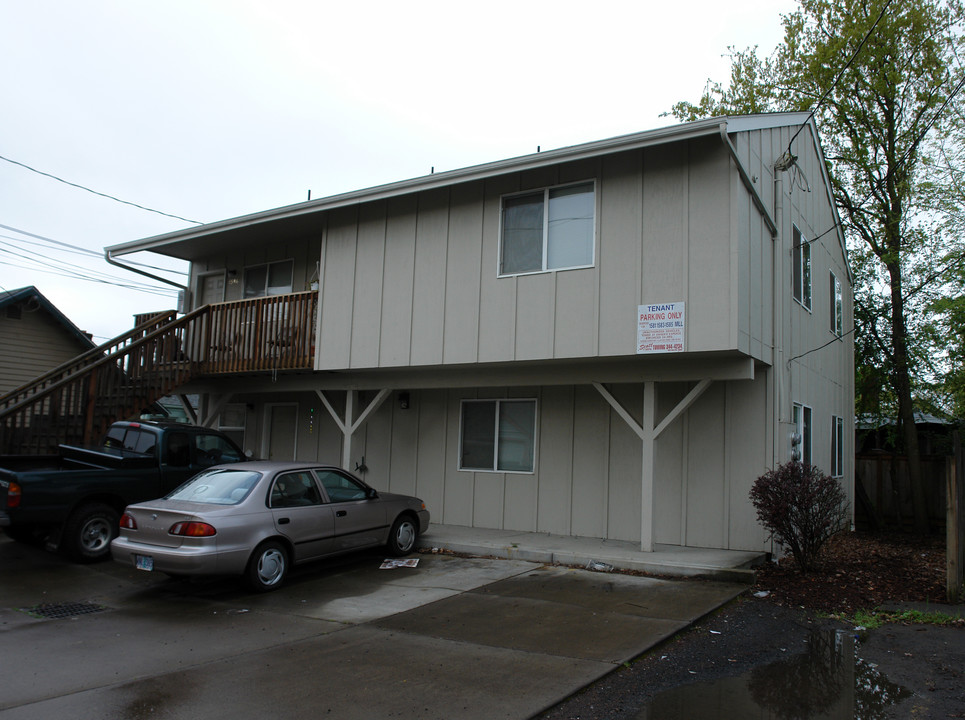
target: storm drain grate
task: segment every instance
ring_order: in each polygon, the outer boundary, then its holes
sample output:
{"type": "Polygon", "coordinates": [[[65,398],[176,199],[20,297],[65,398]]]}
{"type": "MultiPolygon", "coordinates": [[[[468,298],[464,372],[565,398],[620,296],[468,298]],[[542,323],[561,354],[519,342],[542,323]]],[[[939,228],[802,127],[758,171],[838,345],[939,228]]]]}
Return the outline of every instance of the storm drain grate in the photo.
{"type": "Polygon", "coordinates": [[[68,602],[66,603],[44,603],[27,608],[20,608],[21,611],[38,618],[59,619],[100,612],[110,608],[92,603],[74,602],[68,602]]]}

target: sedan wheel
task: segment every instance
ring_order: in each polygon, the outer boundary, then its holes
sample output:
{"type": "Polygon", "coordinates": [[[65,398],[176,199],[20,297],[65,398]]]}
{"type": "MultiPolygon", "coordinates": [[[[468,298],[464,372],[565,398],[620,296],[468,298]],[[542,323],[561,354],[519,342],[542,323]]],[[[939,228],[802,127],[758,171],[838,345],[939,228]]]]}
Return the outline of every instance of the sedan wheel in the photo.
{"type": "Polygon", "coordinates": [[[246,573],[246,578],[250,587],[256,591],[263,592],[274,590],[282,584],[287,573],[288,563],[288,557],[285,548],[279,543],[275,541],[269,541],[259,546],[251,557],[246,573]]]}
{"type": "Polygon", "coordinates": [[[403,556],[412,552],[417,538],[418,532],[414,523],[410,517],[406,516],[402,516],[395,521],[390,532],[388,547],[389,552],[394,556],[403,556]]]}
{"type": "Polygon", "coordinates": [[[119,518],[117,512],[109,506],[101,504],[84,505],[72,514],[64,526],[63,548],[72,559],[81,562],[89,562],[108,558],[110,554],[110,545],[113,538],[117,535],[119,518]]]}

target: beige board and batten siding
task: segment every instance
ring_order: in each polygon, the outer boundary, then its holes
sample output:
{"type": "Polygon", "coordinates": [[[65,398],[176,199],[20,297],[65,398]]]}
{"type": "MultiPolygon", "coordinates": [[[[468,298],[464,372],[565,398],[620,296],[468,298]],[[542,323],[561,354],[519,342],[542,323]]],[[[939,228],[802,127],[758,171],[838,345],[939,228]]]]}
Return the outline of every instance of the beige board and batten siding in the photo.
{"type": "Polygon", "coordinates": [[[0,310],[0,395],[13,390],[31,381],[63,363],[68,361],[90,349],[92,344],[84,343],[67,330],[41,306],[33,309],[22,309],[19,318],[9,317],[5,310],[0,310]]]}
{"type": "MultiPolygon", "coordinates": [[[[766,307],[762,297],[745,297],[747,290],[738,287],[737,227],[731,215],[731,160],[719,141],[712,138],[626,152],[418,193],[413,197],[375,202],[329,212],[321,253],[322,279],[317,371],[635,355],[635,312],[641,302],[686,302],[688,351],[742,350],[739,329],[761,349],[763,320],[753,329],[738,313],[766,307]],[[499,277],[500,198],[508,193],[587,180],[595,182],[596,244],[593,267],[499,277]]],[[[755,283],[754,292],[762,293],[762,282],[755,283]]]]}
{"type": "Polygon", "coordinates": [[[312,282],[318,279],[315,275],[321,250],[321,229],[315,236],[287,238],[283,240],[267,240],[253,244],[237,245],[229,251],[192,260],[190,270],[191,275],[188,287],[192,289],[193,307],[201,306],[203,276],[219,273],[226,275],[223,301],[235,301],[244,299],[244,275],[246,268],[277,262],[292,261],[292,292],[309,290],[312,282]]]}
{"type": "MultiPolygon", "coordinates": [[[[640,541],[641,443],[626,423],[590,385],[549,385],[526,387],[505,386],[408,390],[409,406],[403,410],[396,391],[355,434],[349,470],[365,461],[365,480],[378,489],[421,496],[437,523],[636,541],[640,541]],[[459,470],[460,411],[463,400],[529,398],[537,402],[536,462],[533,473],[484,472],[459,470]]],[[[657,543],[756,550],[763,546],[763,535],[746,500],[749,485],[765,461],[765,434],[757,431],[766,409],[767,382],[763,376],[751,381],[718,382],[657,440],[655,448],[656,478],[654,497],[655,539],[657,543]]],[[[340,464],[341,436],[313,392],[281,392],[269,396],[272,403],[297,403],[296,443],[299,460],[340,464]]],[[[614,395],[639,422],[644,389],[638,383],[610,385],[614,395]]],[[[689,383],[659,383],[658,418],[666,414],[693,386],[689,383]]],[[[253,403],[247,435],[254,438],[262,435],[264,395],[238,393],[233,400],[253,403]]],[[[337,412],[343,412],[343,393],[328,393],[337,412]]],[[[375,392],[360,392],[359,404],[365,405],[375,392]]]]}

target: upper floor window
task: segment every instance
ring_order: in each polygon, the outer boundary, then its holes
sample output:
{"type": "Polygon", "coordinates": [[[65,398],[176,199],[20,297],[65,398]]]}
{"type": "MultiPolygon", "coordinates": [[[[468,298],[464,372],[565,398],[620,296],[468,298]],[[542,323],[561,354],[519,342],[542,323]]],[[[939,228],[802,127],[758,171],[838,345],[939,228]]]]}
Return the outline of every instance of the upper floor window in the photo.
{"type": "Polygon", "coordinates": [[[244,298],[283,294],[292,292],[293,286],[293,260],[288,260],[249,267],[245,269],[244,278],[244,298]]]}
{"type": "Polygon", "coordinates": [[[793,276],[793,297],[807,309],[811,309],[811,246],[796,226],[793,229],[793,247],[792,254],[793,276]]]}
{"type": "Polygon", "coordinates": [[[505,197],[502,203],[500,274],[506,275],[593,266],[594,261],[595,201],[594,182],[586,182],[505,197]]]}
{"type": "Polygon", "coordinates": [[[842,287],[841,283],[832,272],[830,276],[830,328],[833,333],[839,337],[843,335],[843,300],[842,287]]]}

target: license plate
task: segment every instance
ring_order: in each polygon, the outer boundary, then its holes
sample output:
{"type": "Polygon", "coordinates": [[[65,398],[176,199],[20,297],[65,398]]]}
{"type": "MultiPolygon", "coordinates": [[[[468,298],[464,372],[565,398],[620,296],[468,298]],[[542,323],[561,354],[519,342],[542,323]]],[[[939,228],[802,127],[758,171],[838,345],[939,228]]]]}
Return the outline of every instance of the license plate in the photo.
{"type": "Polygon", "coordinates": [[[140,555],[135,555],[135,565],[136,569],[148,571],[153,571],[153,557],[140,555]]]}

